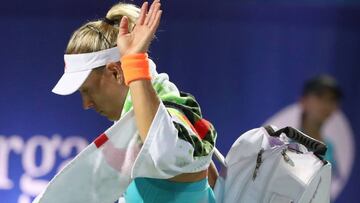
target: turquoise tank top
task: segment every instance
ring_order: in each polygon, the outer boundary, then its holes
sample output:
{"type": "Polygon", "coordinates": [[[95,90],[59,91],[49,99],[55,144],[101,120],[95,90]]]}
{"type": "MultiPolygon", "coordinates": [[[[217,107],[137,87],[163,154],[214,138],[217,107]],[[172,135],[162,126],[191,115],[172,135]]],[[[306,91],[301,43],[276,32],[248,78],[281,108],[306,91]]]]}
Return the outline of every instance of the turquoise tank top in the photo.
{"type": "Polygon", "coordinates": [[[174,182],[169,180],[148,178],[135,178],[128,187],[124,194],[124,196],[126,203],[215,203],[215,199],[213,191],[209,185],[207,178],[196,182],[185,183],[179,182],[174,182]]]}

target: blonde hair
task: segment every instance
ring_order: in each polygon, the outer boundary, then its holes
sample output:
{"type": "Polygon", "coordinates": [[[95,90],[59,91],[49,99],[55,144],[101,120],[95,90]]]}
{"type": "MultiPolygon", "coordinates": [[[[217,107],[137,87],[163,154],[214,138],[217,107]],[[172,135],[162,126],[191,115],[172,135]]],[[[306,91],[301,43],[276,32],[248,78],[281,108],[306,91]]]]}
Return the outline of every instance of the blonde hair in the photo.
{"type": "Polygon", "coordinates": [[[133,4],[119,3],[111,8],[106,15],[106,18],[110,20],[115,22],[115,25],[112,25],[107,22],[104,22],[102,19],[89,22],[83,25],[74,32],[71,37],[68,43],[66,50],[66,54],[70,54],[89,53],[111,48],[116,46],[116,42],[118,33],[118,25],[122,17],[124,16],[128,17],[129,21],[129,30],[132,30],[138,17],[140,13],[140,9],[133,4]]]}

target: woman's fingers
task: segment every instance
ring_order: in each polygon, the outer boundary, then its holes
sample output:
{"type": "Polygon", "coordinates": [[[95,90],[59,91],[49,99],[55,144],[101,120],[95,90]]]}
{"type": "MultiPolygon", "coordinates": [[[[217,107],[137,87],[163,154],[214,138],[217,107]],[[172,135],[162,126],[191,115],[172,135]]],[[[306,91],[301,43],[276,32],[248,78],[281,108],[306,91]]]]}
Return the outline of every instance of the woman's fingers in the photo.
{"type": "Polygon", "coordinates": [[[148,14],[147,12],[146,18],[144,24],[147,25],[149,24],[147,23],[149,23],[154,9],[155,5],[159,4],[160,1],[159,0],[155,0],[151,5],[148,14]]]}
{"type": "Polygon", "coordinates": [[[156,29],[160,22],[160,21],[162,10],[160,10],[160,5],[161,7],[160,3],[159,5],[155,10],[157,11],[154,11],[154,13],[149,23],[149,27],[152,29],[154,28],[156,29]]]}
{"type": "Polygon", "coordinates": [[[163,10],[159,10],[158,13],[157,11],[153,21],[150,25],[150,29],[152,30],[156,30],[159,25],[161,17],[162,11],[163,10]]]}
{"type": "Polygon", "coordinates": [[[126,16],[122,17],[122,18],[119,25],[119,36],[124,35],[129,33],[128,26],[128,18],[126,16]]]}
{"type": "Polygon", "coordinates": [[[150,27],[151,27],[152,23],[153,25],[156,18],[156,16],[160,9],[161,5],[162,4],[158,3],[154,6],[154,9],[152,13],[151,14],[150,19],[147,25],[150,27]]]}
{"type": "Polygon", "coordinates": [[[136,24],[139,25],[145,24],[144,23],[146,17],[146,14],[148,10],[148,2],[144,2],[141,8],[140,15],[138,19],[136,24]]]}

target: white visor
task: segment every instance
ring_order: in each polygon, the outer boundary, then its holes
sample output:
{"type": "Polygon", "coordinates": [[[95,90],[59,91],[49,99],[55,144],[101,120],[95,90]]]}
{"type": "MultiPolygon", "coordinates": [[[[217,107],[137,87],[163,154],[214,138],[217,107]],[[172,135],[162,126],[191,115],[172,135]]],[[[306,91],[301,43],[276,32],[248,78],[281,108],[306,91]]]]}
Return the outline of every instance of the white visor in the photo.
{"type": "Polygon", "coordinates": [[[52,91],[56,94],[63,95],[68,95],[73,93],[78,90],[87,78],[92,70],[99,67],[103,66],[111,62],[116,62],[120,61],[120,55],[118,47],[112,48],[96,52],[79,54],[65,54],[64,57],[65,65],[65,69],[64,73],[58,82],[55,86],[52,91]]]}

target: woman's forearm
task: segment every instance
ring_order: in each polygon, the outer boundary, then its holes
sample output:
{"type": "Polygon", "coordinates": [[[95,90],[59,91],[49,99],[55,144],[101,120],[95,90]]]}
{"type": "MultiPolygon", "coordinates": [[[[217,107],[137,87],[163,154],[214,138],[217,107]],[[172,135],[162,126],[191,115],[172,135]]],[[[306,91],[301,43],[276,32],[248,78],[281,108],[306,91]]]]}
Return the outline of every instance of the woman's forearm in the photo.
{"type": "Polygon", "coordinates": [[[145,140],[153,120],[157,112],[160,102],[160,101],[152,85],[150,80],[137,80],[129,83],[131,97],[133,105],[137,127],[139,131],[140,137],[143,143],[145,140]]]}

